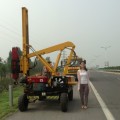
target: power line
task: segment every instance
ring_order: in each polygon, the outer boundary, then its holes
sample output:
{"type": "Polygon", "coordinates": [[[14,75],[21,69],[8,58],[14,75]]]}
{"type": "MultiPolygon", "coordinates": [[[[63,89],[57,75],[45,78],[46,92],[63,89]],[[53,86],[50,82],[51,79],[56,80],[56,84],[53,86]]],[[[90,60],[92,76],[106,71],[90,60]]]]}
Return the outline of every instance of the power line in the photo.
{"type": "MultiPolygon", "coordinates": [[[[6,37],[6,35],[13,39],[12,40],[9,39],[9,41],[13,42],[12,41],[15,41],[16,40],[17,44],[19,43],[20,44],[21,44],[20,41],[22,42],[22,34],[19,33],[19,32],[17,32],[16,28],[15,28],[16,31],[12,30],[11,28],[13,28],[13,27],[9,28],[4,25],[2,25],[0,24],[0,27],[12,33],[13,34],[15,35],[14,37],[11,34],[8,34],[8,33],[4,33],[6,37]],[[15,38],[18,37],[18,38],[15,38]],[[15,37],[15,36],[17,36],[15,37]],[[20,37],[20,38],[19,37],[20,37]],[[18,39],[19,38],[19,39],[18,39]],[[20,39],[21,39],[21,40],[20,39]]],[[[39,44],[41,44],[38,42],[38,40],[34,39],[34,41],[32,41],[32,42],[34,42],[35,45],[39,47],[39,44]]],[[[28,38],[33,39],[34,37],[30,35],[30,37],[28,38]]],[[[31,43],[31,40],[30,43],[31,43]]],[[[9,25],[10,26],[10,25],[9,25]]],[[[2,32],[3,32],[3,31],[2,32]]]]}
{"type": "MultiPolygon", "coordinates": [[[[18,29],[13,26],[11,27],[11,26],[9,22],[7,20],[6,22],[6,18],[4,21],[2,18],[2,22],[3,20],[5,24],[8,24],[6,25],[10,27],[10,28],[9,28],[4,25],[1,25],[0,23],[0,27],[7,30],[8,31],[14,33],[17,37],[21,37],[21,41],[22,39],[22,34],[21,34],[18,32],[17,31],[17,30],[15,29],[18,29]],[[14,28],[16,31],[12,30],[11,28],[14,28]]],[[[28,38],[33,39],[34,39],[34,45],[35,44],[37,47],[39,44],[38,40],[36,40],[36,38],[35,40],[33,36],[29,35],[30,37],[28,38]]],[[[1,19],[0,18],[0,20],[1,20],[1,19]]],[[[18,41],[17,40],[17,42],[18,42],[18,41]]]]}
{"type": "Polygon", "coordinates": [[[0,27],[5,29],[13,33],[15,33],[16,36],[16,33],[18,37],[18,35],[21,36],[21,34],[17,32],[12,30],[13,29],[9,29],[9,28],[5,26],[0,24],[0,27]]]}
{"type": "MultiPolygon", "coordinates": [[[[13,29],[9,29],[9,28],[5,26],[0,24],[0,27],[5,29],[10,32],[14,33],[17,37],[22,37],[22,35],[21,34],[17,32],[12,30],[13,29]]],[[[38,40],[34,40],[34,42],[38,47],[38,42],[35,42],[38,40]]],[[[31,37],[33,38],[32,35],[31,37]]],[[[5,34],[6,34],[6,33],[5,32],[5,34]]],[[[18,41],[17,40],[17,42],[18,42],[18,41]]]]}
{"type": "MultiPolygon", "coordinates": [[[[18,42],[15,42],[12,40],[4,37],[6,37],[6,36],[2,37],[4,36],[0,36],[0,40],[2,41],[6,41],[11,42],[15,44],[16,43],[18,42]],[[7,39],[8,40],[6,40],[6,39],[7,39]]],[[[9,36],[7,36],[7,37],[8,37],[9,36]]]]}

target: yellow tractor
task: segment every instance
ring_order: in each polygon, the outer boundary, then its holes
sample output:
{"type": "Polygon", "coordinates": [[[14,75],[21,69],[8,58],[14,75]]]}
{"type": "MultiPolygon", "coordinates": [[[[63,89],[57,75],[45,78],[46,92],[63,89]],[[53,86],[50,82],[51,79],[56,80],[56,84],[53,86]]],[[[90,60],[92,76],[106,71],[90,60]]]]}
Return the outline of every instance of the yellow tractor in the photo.
{"type": "MultiPolygon", "coordinates": [[[[83,58],[81,58],[76,55],[75,56],[73,55],[71,59],[71,63],[70,61],[71,64],[69,64],[66,71],[66,75],[73,75],[75,77],[75,81],[79,81],[77,79],[77,72],[80,68],[80,64],[82,60],[83,62],[83,58]]],[[[62,60],[61,62],[61,66],[62,66],[66,65],[67,63],[68,58],[69,60],[69,55],[67,58],[62,60]],[[63,64],[64,65],[62,65],[62,64],[63,64]]]]}
{"type": "Polygon", "coordinates": [[[66,42],[50,47],[40,50],[37,51],[30,45],[29,44],[28,22],[28,11],[24,6],[22,9],[22,29],[23,33],[22,50],[22,56],[19,57],[18,51],[18,47],[13,47],[12,50],[12,74],[13,80],[14,78],[17,82],[18,78],[20,81],[20,83],[24,84],[24,93],[19,97],[18,102],[18,107],[21,112],[25,111],[28,109],[28,105],[31,100],[29,99],[34,98],[36,99],[34,100],[43,100],[47,99],[47,96],[58,96],[60,101],[61,109],[64,112],[66,112],[68,108],[67,106],[68,102],[73,100],[73,85],[75,85],[76,84],[74,76],[69,76],[65,73],[67,73],[68,66],[70,62],[73,55],[73,52],[75,48],[75,45],[71,42],[66,42]],[[41,75],[37,76],[33,75],[31,77],[29,73],[30,69],[30,60],[32,57],[36,57],[38,60],[44,64],[51,74],[51,76],[49,77],[41,75]],[[62,74],[58,74],[57,72],[57,68],[59,63],[62,51],[67,48],[71,49],[70,50],[69,56],[67,60],[67,64],[64,68],[64,70],[62,74]],[[44,54],[46,54],[57,51],[59,52],[59,53],[56,59],[56,61],[53,67],[51,67],[49,63],[43,57],[44,54]],[[19,73],[23,74],[21,78],[19,78],[19,73]],[[33,51],[30,54],[29,50],[33,51]]]}

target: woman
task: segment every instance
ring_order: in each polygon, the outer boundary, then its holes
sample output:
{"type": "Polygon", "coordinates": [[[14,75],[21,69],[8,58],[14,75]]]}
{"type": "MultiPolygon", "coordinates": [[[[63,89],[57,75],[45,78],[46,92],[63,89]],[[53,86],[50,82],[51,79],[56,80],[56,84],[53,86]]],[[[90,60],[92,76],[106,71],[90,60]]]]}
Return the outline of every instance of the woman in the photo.
{"type": "Polygon", "coordinates": [[[82,104],[81,108],[87,109],[88,101],[89,87],[88,83],[89,85],[89,78],[88,73],[86,67],[86,62],[84,61],[83,60],[80,64],[80,71],[79,69],[77,73],[78,81],[78,89],[80,93],[81,100],[81,104],[82,104]]]}

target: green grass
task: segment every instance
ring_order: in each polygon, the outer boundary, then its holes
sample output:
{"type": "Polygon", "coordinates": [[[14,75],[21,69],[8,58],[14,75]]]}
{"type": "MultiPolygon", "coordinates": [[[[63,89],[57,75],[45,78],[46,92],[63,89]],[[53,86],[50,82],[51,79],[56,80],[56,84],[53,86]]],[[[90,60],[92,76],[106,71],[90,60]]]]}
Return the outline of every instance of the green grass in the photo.
{"type": "Polygon", "coordinates": [[[11,108],[9,105],[9,92],[8,91],[4,91],[1,93],[0,94],[0,119],[4,118],[5,116],[9,115],[9,114],[14,112],[17,111],[18,107],[17,108],[18,104],[18,100],[19,94],[20,96],[23,92],[23,87],[17,87],[13,89],[13,105],[11,108]]]}

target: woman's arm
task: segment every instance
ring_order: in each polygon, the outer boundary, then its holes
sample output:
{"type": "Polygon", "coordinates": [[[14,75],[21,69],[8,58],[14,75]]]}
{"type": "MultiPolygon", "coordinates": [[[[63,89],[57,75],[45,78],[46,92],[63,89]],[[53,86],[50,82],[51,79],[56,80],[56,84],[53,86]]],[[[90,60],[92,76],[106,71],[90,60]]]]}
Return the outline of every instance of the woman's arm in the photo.
{"type": "Polygon", "coordinates": [[[90,81],[89,76],[90,78],[89,72],[87,72],[88,84],[90,90],[91,92],[90,81]]]}
{"type": "Polygon", "coordinates": [[[77,73],[78,83],[78,90],[80,90],[80,71],[78,69],[77,73]]]}
{"type": "Polygon", "coordinates": [[[89,82],[89,72],[87,70],[87,78],[89,82]]]}

